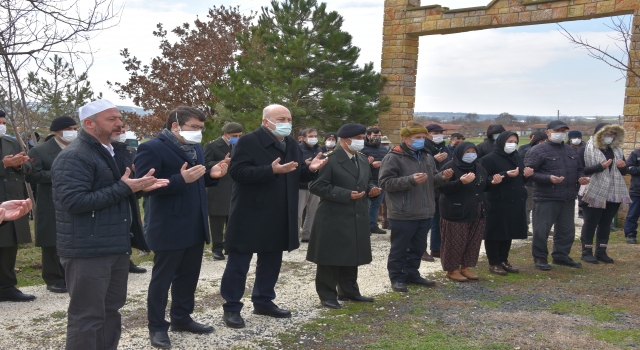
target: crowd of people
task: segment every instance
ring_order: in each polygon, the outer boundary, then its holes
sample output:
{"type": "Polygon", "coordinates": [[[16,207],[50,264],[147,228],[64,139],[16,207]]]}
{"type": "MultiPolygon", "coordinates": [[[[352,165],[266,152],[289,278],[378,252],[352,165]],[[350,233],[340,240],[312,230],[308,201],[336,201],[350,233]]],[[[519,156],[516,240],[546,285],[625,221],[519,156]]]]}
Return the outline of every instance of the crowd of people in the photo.
{"type": "MultiPolygon", "coordinates": [[[[502,276],[520,271],[508,259],[513,239],[532,237],[532,258],[536,269],[550,270],[548,240],[553,235],[552,264],[579,268],[582,264],[569,257],[575,237],[574,213],[577,199],[584,219],[581,235],[581,260],[588,263],[614,263],[607,250],[612,221],[621,206],[630,205],[624,228],[627,243],[636,243],[637,223],[640,216],[640,153],[636,149],[626,161],[621,148],[626,132],[619,125],[599,124],[586,142],[562,120],[551,121],[545,131],[532,134],[528,143],[518,147],[520,136],[498,124],[489,126],[486,140],[478,145],[466,141],[462,134],[451,134],[447,143],[442,125],[409,122],[398,132],[402,142],[394,146],[379,128],[347,123],[334,132],[325,132],[321,145],[318,129],[305,128],[292,138],[292,113],[281,104],[264,107],[261,127],[247,134],[240,123],[226,122],[220,137],[201,146],[206,116],[194,107],[179,107],[169,112],[163,131],[134,150],[123,143],[125,130],[118,107],[106,100],[97,100],[79,108],[81,127],[69,116],[54,118],[49,129],[54,134],[45,143],[34,143],[26,156],[12,137],[1,137],[2,162],[0,189],[0,301],[30,301],[36,298],[18,291],[15,268],[18,245],[31,241],[28,216],[33,204],[25,195],[26,184],[36,184],[35,225],[36,246],[42,247],[42,277],[50,292],[69,294],[66,349],[117,349],[121,331],[120,309],[126,302],[128,272],[147,272],[130,261],[131,248],[154,253],[147,302],[149,340],[155,348],[171,348],[169,332],[213,333],[214,328],[191,319],[205,244],[211,244],[213,260],[227,262],[220,284],[224,324],[233,329],[246,327],[241,314],[251,259],[258,256],[251,298],[254,314],[277,318],[290,318],[292,313],[274,303],[283,254],[308,243],[307,260],[316,264],[315,287],[322,307],[337,309],[344,302],[374,302],[374,298],[362,294],[358,284],[358,267],[372,262],[371,235],[390,233],[390,248],[386,264],[392,291],[405,293],[410,285],[431,287],[437,284],[419,273],[421,262],[438,260],[451,281],[462,282],[481,278],[475,271],[483,239],[490,273],[502,276]],[[622,176],[632,175],[630,190],[622,176]],[[171,291],[170,320],[165,318],[171,291]],[[143,197],[144,219],[138,203],[143,197]]],[[[6,134],[4,111],[0,115],[0,134],[6,134]]]]}

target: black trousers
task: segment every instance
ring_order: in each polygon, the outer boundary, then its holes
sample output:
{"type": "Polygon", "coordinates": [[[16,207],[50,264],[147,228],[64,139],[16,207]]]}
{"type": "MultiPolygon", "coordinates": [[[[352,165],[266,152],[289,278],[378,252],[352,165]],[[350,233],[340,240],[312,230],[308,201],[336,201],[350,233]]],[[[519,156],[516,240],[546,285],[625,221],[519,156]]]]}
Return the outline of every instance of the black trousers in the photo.
{"type": "Polygon", "coordinates": [[[212,248],[212,252],[222,252],[224,247],[224,238],[225,226],[227,222],[228,216],[215,216],[209,215],[209,221],[211,234],[212,248]]]}
{"type": "Polygon", "coordinates": [[[607,202],[604,209],[585,206],[583,208],[584,222],[581,232],[581,241],[583,245],[587,245],[589,246],[593,244],[594,234],[596,237],[596,245],[608,243],[610,234],[610,226],[620,206],[620,203],[607,202]]]}
{"type": "Polygon", "coordinates": [[[57,249],[54,245],[53,247],[41,247],[42,253],[41,255],[42,259],[42,277],[45,282],[48,286],[59,284],[65,284],[65,280],[64,269],[60,262],[60,258],[57,254],[57,249]]]}
{"type": "Polygon", "coordinates": [[[421,258],[426,250],[428,232],[432,225],[432,219],[412,220],[397,220],[389,219],[391,231],[390,239],[391,245],[387,263],[387,268],[391,282],[399,282],[414,281],[420,278],[419,268],[421,263],[421,258]]]}
{"type": "MultiPolygon", "coordinates": [[[[226,267],[221,280],[221,285],[220,289],[221,295],[226,301],[223,305],[224,312],[240,312],[243,306],[241,299],[244,295],[247,275],[253,255],[253,253],[228,252],[228,257],[226,267]]],[[[273,302],[276,296],[274,288],[278,279],[282,262],[282,252],[264,252],[262,253],[257,253],[257,258],[256,275],[251,299],[255,308],[259,308],[263,309],[275,306],[273,302]]]]}
{"type": "Polygon", "coordinates": [[[183,325],[189,324],[193,321],[189,314],[193,313],[195,301],[195,293],[200,273],[203,255],[204,243],[199,244],[183,249],[159,251],[154,251],[154,265],[148,291],[148,327],[151,332],[168,331],[170,324],[183,325]],[[165,315],[169,289],[171,289],[172,302],[170,310],[171,324],[165,320],[165,315]]]}
{"type": "Polygon", "coordinates": [[[512,244],[512,240],[485,240],[485,248],[487,257],[490,265],[499,265],[503,262],[508,262],[509,252],[512,244]]]}
{"type": "Polygon", "coordinates": [[[17,278],[15,272],[15,267],[17,255],[18,247],[17,245],[13,246],[5,247],[0,247],[0,290],[6,290],[15,288],[17,284],[17,278]]]}
{"type": "Polygon", "coordinates": [[[358,268],[357,266],[343,266],[317,265],[316,276],[315,280],[316,288],[320,300],[337,300],[338,295],[341,296],[361,296],[357,282],[358,268]]]}
{"type": "Polygon", "coordinates": [[[93,258],[68,258],[62,257],[61,261],[66,271],[66,280],[70,298],[68,310],[68,322],[67,329],[66,350],[116,350],[121,334],[121,316],[118,310],[123,307],[126,301],[128,276],[128,270],[130,258],[128,254],[102,256],[93,258]]]}

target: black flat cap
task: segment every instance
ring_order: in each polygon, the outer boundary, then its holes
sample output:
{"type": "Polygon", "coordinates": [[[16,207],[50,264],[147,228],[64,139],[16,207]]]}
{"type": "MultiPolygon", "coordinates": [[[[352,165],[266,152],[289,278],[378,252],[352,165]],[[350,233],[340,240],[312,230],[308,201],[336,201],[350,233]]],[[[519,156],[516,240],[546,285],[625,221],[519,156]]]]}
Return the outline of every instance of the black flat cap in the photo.
{"type": "Polygon", "coordinates": [[[430,124],[426,126],[426,128],[429,132],[438,131],[444,131],[446,130],[439,125],[437,124],[430,124]]]}
{"type": "Polygon", "coordinates": [[[573,130],[568,133],[568,137],[569,139],[576,138],[582,138],[582,136],[583,136],[581,132],[577,130],[573,130]]]}
{"type": "Polygon", "coordinates": [[[351,124],[346,124],[340,127],[337,133],[338,136],[342,138],[346,138],[353,137],[359,135],[365,134],[366,132],[366,128],[364,125],[360,124],[350,123],[351,124]]]}
{"type": "Polygon", "coordinates": [[[547,129],[556,130],[563,128],[568,128],[569,130],[569,126],[564,122],[560,120],[555,120],[547,124],[547,129]]]}
{"type": "Polygon", "coordinates": [[[77,125],[76,121],[72,118],[67,116],[61,116],[54,119],[53,120],[50,127],[50,131],[57,131],[65,129],[71,126],[77,125]]]}

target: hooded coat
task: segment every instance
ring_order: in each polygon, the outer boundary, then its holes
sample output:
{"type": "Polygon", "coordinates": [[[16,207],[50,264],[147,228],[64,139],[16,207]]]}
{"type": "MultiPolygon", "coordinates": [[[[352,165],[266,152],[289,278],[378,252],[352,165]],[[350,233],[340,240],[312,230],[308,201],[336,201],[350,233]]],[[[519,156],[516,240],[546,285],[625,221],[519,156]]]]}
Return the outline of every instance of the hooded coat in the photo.
{"type": "Polygon", "coordinates": [[[504,176],[502,182],[493,186],[493,190],[487,193],[490,209],[487,216],[486,229],[484,238],[488,240],[497,240],[526,239],[528,228],[526,220],[526,206],[527,192],[524,185],[527,180],[524,176],[524,163],[516,151],[508,155],[504,150],[507,139],[516,133],[512,131],[504,131],[498,137],[494,151],[481,159],[480,163],[487,172],[489,179],[495,174],[504,176]],[[519,168],[519,174],[515,177],[509,177],[507,172],[519,168]]]}
{"type": "Polygon", "coordinates": [[[477,145],[476,150],[477,148],[478,159],[479,159],[493,152],[494,146],[494,141],[493,134],[500,133],[504,132],[505,130],[503,126],[499,124],[493,124],[488,127],[487,132],[487,138],[481,143],[477,145]]]}

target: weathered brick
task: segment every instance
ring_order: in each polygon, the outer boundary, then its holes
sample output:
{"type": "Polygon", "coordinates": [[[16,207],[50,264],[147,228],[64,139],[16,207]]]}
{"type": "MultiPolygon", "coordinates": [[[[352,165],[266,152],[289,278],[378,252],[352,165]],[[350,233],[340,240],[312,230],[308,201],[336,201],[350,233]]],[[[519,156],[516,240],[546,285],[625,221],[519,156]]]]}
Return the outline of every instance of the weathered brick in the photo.
{"type": "Polygon", "coordinates": [[[465,18],[464,26],[467,27],[478,26],[480,21],[480,17],[478,16],[472,16],[474,17],[469,17],[465,18]]]}
{"type": "Polygon", "coordinates": [[[602,14],[606,13],[613,12],[615,8],[615,0],[611,0],[607,1],[602,1],[597,3],[597,12],[598,14],[602,14]]]}
{"type": "Polygon", "coordinates": [[[584,5],[584,15],[587,16],[593,15],[597,13],[597,3],[590,3],[584,5]]]}
{"type": "Polygon", "coordinates": [[[584,13],[584,5],[578,5],[574,6],[570,6],[568,9],[568,17],[575,17],[582,16],[584,13]]]}
{"type": "Polygon", "coordinates": [[[624,108],[623,113],[626,115],[640,115],[640,105],[635,104],[633,105],[625,105],[624,108]]]}
{"type": "Polygon", "coordinates": [[[552,15],[553,11],[552,9],[545,9],[543,10],[533,11],[531,16],[531,20],[532,22],[549,20],[552,19],[552,15]]]}
{"type": "Polygon", "coordinates": [[[530,22],[531,20],[531,12],[523,12],[519,14],[519,16],[518,21],[523,23],[530,22]]]}
{"type": "Polygon", "coordinates": [[[566,18],[567,16],[568,8],[566,7],[563,7],[559,8],[554,8],[552,11],[552,18],[555,19],[559,19],[566,18]]]}

